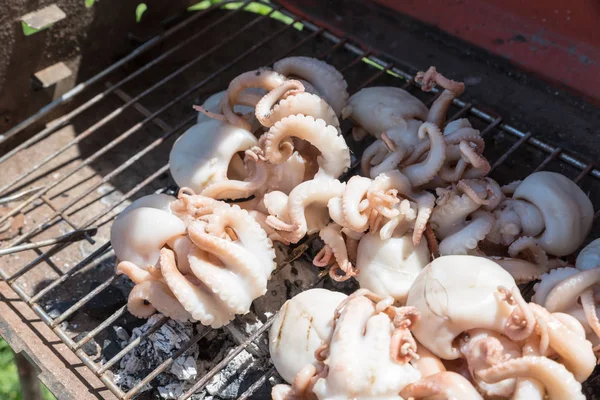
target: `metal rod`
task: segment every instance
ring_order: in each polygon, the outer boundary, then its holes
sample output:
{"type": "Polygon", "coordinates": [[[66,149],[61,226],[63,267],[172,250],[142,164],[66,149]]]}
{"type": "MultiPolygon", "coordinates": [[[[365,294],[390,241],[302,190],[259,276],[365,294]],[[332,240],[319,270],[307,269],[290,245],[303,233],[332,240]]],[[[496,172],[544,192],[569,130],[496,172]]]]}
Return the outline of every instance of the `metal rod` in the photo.
{"type": "MultiPolygon", "coordinates": [[[[168,164],[167,164],[145,179],[124,195],[115,203],[105,208],[99,213],[82,224],[82,227],[87,227],[97,222],[98,220],[107,215],[113,210],[153,181],[168,171],[168,164]]],[[[68,246],[70,244],[60,244],[52,248],[36,258],[20,269],[7,279],[9,282],[13,281],[22,275],[45,259],[57,253],[68,246]]]]}
{"type": "Polygon", "coordinates": [[[256,392],[269,378],[275,375],[276,371],[275,367],[271,367],[269,370],[253,383],[237,400],[246,400],[256,392]]]}
{"type": "Polygon", "coordinates": [[[575,183],[579,184],[580,181],[595,168],[595,163],[590,163],[574,180],[575,183]]]}
{"type": "MultiPolygon", "coordinates": [[[[129,54],[107,68],[103,70],[86,81],[79,84],[71,89],[66,93],[42,108],[35,114],[29,117],[17,125],[0,136],[0,143],[2,143],[31,125],[47,114],[61,105],[72,99],[92,85],[130,61],[153,47],[180,30],[201,17],[217,8],[217,4],[213,6],[203,12],[195,14],[163,33],[151,39],[140,46],[129,54]]],[[[0,164],[20,150],[39,140],[44,136],[34,136],[34,140],[30,139],[10,152],[0,158],[0,164]]]]}
{"type": "MultiPolygon", "coordinates": [[[[261,46],[281,33],[293,25],[285,25],[241,54],[232,61],[209,75],[209,76],[182,93],[155,112],[154,113],[135,125],[89,157],[68,173],[51,184],[12,210],[2,218],[0,218],[0,224],[42,195],[49,191],[58,184],[92,162],[111,149],[123,141],[128,137],[140,129],[146,123],[150,121],[173,105],[184,99],[190,94],[210,81],[223,72],[229,69],[242,59],[246,57],[261,46]]],[[[28,232],[15,240],[11,244],[18,244],[20,240],[25,240],[30,233],[28,232]]],[[[131,163],[127,165],[127,167],[142,157],[138,153],[130,159],[131,163]]],[[[51,220],[47,219],[29,232],[35,231],[41,226],[51,220]]],[[[127,168],[123,165],[118,168],[121,170],[127,168]]],[[[222,42],[213,48],[219,47],[225,42],[222,42]]],[[[245,28],[236,33],[236,35],[244,31],[245,28]]],[[[75,204],[72,200],[69,205],[75,204]]],[[[256,19],[249,24],[257,22],[256,19]]],[[[67,209],[64,206],[61,210],[67,209]]],[[[57,216],[53,214],[52,218],[57,216]]]]}
{"type": "Polygon", "coordinates": [[[198,381],[186,392],[178,400],[183,400],[187,399],[197,391],[205,387],[215,375],[234,359],[238,355],[252,342],[265,332],[274,322],[274,316],[272,316],[257,330],[233,350],[198,381]]]}
{"type": "Polygon", "coordinates": [[[74,346],[75,349],[79,349],[98,334],[123,315],[127,311],[127,307],[125,304],[104,321],[99,325],[91,331],[89,332],[77,342],[74,346]]]}
{"type": "Polygon", "coordinates": [[[118,353],[106,363],[98,369],[97,373],[101,374],[121,359],[125,355],[134,348],[139,345],[142,341],[162,327],[169,319],[163,315],[159,320],[146,331],[141,335],[132,341],[118,353]]]}
{"type": "MultiPolygon", "coordinates": [[[[59,208],[55,206],[53,202],[45,195],[41,197],[42,201],[47,205],[54,211],[60,215],[63,220],[70,226],[75,230],[80,230],[80,227],[79,227],[68,218],[59,208]]],[[[84,237],[89,243],[93,245],[96,242],[92,239],[91,235],[84,233],[84,237]]]]}
{"type": "Polygon", "coordinates": [[[461,117],[466,113],[469,111],[472,106],[472,103],[467,103],[456,113],[449,119],[448,118],[448,122],[454,121],[455,120],[461,117]]]}
{"type": "Polygon", "coordinates": [[[543,161],[533,172],[537,172],[541,170],[546,167],[549,163],[556,159],[557,156],[562,152],[562,148],[558,147],[555,150],[547,156],[543,161]]]}
{"type": "Polygon", "coordinates": [[[55,327],[62,322],[68,318],[86,304],[94,297],[113,283],[118,276],[114,275],[112,276],[83,297],[72,306],[55,319],[54,320],[51,325],[51,327],[55,327]]]}
{"type": "MultiPolygon", "coordinates": [[[[174,78],[228,43],[232,42],[236,37],[268,16],[277,9],[273,9],[268,15],[262,15],[257,17],[242,28],[234,33],[226,39],[220,42],[207,51],[188,62],[137,95],[127,103],[113,111],[87,129],[72,140],[37,164],[21,175],[14,181],[7,184],[0,189],[0,193],[2,193],[15,184],[15,181],[20,181],[39,169],[49,161],[61,154],[69,148],[83,140],[114,119],[130,106],[174,78]]],[[[204,29],[207,30],[218,23],[214,22],[204,29]]],[[[178,100],[168,103],[171,105],[177,102],[178,100]]]]}
{"type": "Polygon", "coordinates": [[[62,243],[66,242],[73,243],[84,239],[86,234],[89,235],[94,235],[98,232],[96,228],[92,228],[88,229],[72,231],[59,237],[38,242],[34,243],[0,249],[0,256],[24,251],[48,246],[53,245],[58,243],[62,243]]]}
{"type": "Polygon", "coordinates": [[[107,242],[89,255],[83,260],[77,264],[70,270],[59,278],[53,281],[33,296],[28,303],[31,305],[39,301],[45,295],[79,271],[84,271],[86,266],[94,267],[101,263],[105,260],[103,256],[110,250],[110,243],[107,242]]]}
{"type": "Polygon", "coordinates": [[[500,165],[515,151],[524,143],[531,137],[531,133],[528,133],[528,134],[522,137],[507,150],[502,156],[498,158],[495,163],[491,166],[490,173],[494,170],[500,165]]]}
{"type": "Polygon", "coordinates": [[[501,117],[498,117],[495,119],[481,132],[480,136],[483,137],[485,136],[495,128],[501,123],[502,119],[501,117]]]}
{"type": "MultiPolygon", "coordinates": [[[[171,356],[165,360],[149,374],[144,378],[124,396],[124,399],[130,399],[138,393],[145,385],[149,383],[157,376],[161,373],[195,344],[207,335],[212,329],[206,328],[197,334],[176,352],[171,356]]],[[[106,365],[99,370],[103,372],[106,370],[106,365]]]]}
{"type": "Polygon", "coordinates": [[[39,191],[45,187],[33,187],[35,188],[28,189],[13,195],[0,198],[0,205],[6,204],[10,202],[18,200],[29,195],[38,191],[39,191]]]}
{"type": "MultiPolygon", "coordinates": [[[[342,46],[347,49],[349,49],[357,54],[361,56],[360,58],[355,59],[355,64],[358,63],[357,59],[362,60],[362,54],[366,53],[362,49],[347,42],[347,38],[339,38],[335,37],[338,39],[334,40],[335,45],[332,47],[336,49],[342,46]]],[[[117,319],[121,315],[125,312],[125,306],[123,306],[120,311],[114,314],[106,320],[98,327],[90,333],[94,332],[94,335],[84,337],[85,342],[84,343],[91,339],[92,337],[103,329],[104,329],[117,319]]],[[[501,119],[489,116],[489,119],[478,117],[490,123],[486,129],[482,133],[482,135],[490,131],[495,127],[500,125],[500,128],[505,131],[506,131],[505,125],[501,125],[501,119]]],[[[89,366],[91,370],[97,373],[101,370],[81,351],[80,347],[77,347],[76,353],[82,360],[85,364],[89,366]]],[[[108,387],[116,394],[120,397],[124,396],[123,392],[118,388],[114,384],[106,375],[101,375],[100,379],[107,384],[108,387]]],[[[315,36],[321,34],[325,37],[330,39],[333,35],[307,22],[305,25],[314,32],[311,34],[315,36]],[[318,31],[318,33],[314,33],[318,31]]],[[[386,64],[374,55],[373,55],[368,57],[371,60],[378,60],[376,61],[380,66],[386,65],[390,65],[391,70],[406,79],[410,79],[413,77],[405,73],[404,75],[397,72],[398,70],[391,66],[390,64],[386,64]]],[[[47,315],[36,303],[32,307],[36,312],[44,321],[49,324],[53,322],[53,320],[47,316],[47,315]]],[[[379,76],[388,70],[381,70],[373,77],[365,82],[361,86],[363,87],[374,80],[379,76]]],[[[10,285],[20,289],[16,292],[23,298],[27,298],[27,294],[23,292],[23,290],[16,284],[14,283],[10,285]]],[[[63,336],[60,338],[71,347],[72,346],[74,347],[83,342],[81,341],[76,345],[73,344],[68,337],[63,339],[63,336]]],[[[464,107],[459,112],[459,113],[466,108],[467,103],[462,103],[462,106],[459,102],[454,104],[460,107],[464,107]]],[[[126,197],[119,202],[117,202],[117,205],[112,205],[110,209],[114,209],[124,200],[132,195],[126,197]]],[[[552,154],[556,153],[557,156],[560,155],[561,151],[556,152],[556,148],[553,149],[552,154]]],[[[590,169],[591,175],[594,176],[594,171],[598,171],[592,167],[590,169]]],[[[523,142],[527,141],[529,139],[529,143],[536,138],[529,137],[531,138],[526,138],[523,142]]],[[[579,168],[585,170],[590,166],[583,163],[584,167],[579,168]]],[[[101,219],[104,215],[96,216],[91,219],[101,219]]],[[[5,276],[4,271],[0,270],[0,275],[5,276]]],[[[136,105],[140,103],[132,103],[133,107],[137,108],[136,105]]],[[[473,110],[470,110],[471,114],[477,116],[473,110]]],[[[62,332],[58,326],[55,330],[62,332]]],[[[48,258],[49,251],[44,255],[48,258]]],[[[56,287],[57,286],[64,281],[56,283],[56,287]]],[[[516,150],[517,146],[512,146],[515,148],[511,152],[516,150]]],[[[63,277],[61,276],[56,282],[61,280],[63,277]]],[[[510,154],[510,153],[505,156],[506,159],[510,154]]],[[[211,378],[210,376],[207,380],[207,383],[211,378]]],[[[519,138],[523,137],[516,134],[519,138]]],[[[543,149],[541,150],[548,151],[547,149],[543,149]]],[[[196,385],[200,386],[197,381],[196,385]]],[[[108,243],[104,244],[108,246],[108,243]]],[[[243,347],[245,347],[249,344],[247,344],[243,347]]],[[[196,388],[200,390],[200,387],[196,388]]],[[[297,21],[297,18],[294,20],[297,21]]],[[[153,115],[157,115],[156,113],[153,115]]],[[[36,300],[40,298],[38,297],[36,300]]],[[[143,122],[146,123],[147,121],[143,122]]],[[[168,171],[168,165],[167,168],[168,171]]]]}

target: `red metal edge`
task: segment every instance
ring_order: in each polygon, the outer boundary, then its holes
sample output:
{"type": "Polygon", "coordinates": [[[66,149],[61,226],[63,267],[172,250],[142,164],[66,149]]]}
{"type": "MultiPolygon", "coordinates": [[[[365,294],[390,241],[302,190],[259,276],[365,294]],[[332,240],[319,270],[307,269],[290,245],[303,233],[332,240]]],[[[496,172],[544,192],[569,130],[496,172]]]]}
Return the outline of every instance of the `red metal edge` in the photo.
{"type": "Polygon", "coordinates": [[[522,68],[585,97],[596,104],[600,104],[600,37],[597,26],[600,19],[600,3],[594,0],[576,0],[568,2],[561,0],[546,0],[542,2],[515,0],[375,0],[375,2],[424,22],[492,53],[504,57],[522,68]]]}

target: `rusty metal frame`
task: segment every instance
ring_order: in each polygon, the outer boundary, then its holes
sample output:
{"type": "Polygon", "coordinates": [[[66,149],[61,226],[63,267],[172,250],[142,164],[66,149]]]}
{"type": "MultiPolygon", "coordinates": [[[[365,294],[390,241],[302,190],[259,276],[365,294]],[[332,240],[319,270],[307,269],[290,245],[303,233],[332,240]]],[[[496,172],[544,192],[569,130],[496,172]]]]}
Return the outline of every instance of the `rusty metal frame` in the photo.
{"type": "MultiPolygon", "coordinates": [[[[10,248],[23,244],[58,221],[64,220],[68,210],[102,184],[124,171],[169,138],[191,125],[197,116],[193,113],[174,127],[161,120],[161,114],[229,69],[235,68],[238,62],[254,53],[264,44],[274,40],[285,31],[292,28],[294,23],[300,22],[307,28],[303,38],[272,61],[291,54],[302,45],[318,38],[329,40],[330,49],[314,56],[322,58],[342,49],[354,53],[354,59],[340,70],[346,71],[367,60],[371,69],[356,91],[386,74],[396,77],[400,86],[409,90],[417,87],[411,74],[396,67],[397,60],[389,55],[372,52],[362,45],[316,25],[277,5],[270,4],[272,12],[279,11],[292,18],[292,24],[283,25],[236,57],[153,112],[140,105],[139,100],[173,78],[233,40],[239,35],[269,15],[257,15],[251,22],[223,41],[192,59],[172,73],[136,96],[131,96],[123,91],[122,86],[152,66],[165,59],[190,41],[206,33],[214,26],[238,12],[253,1],[246,0],[240,9],[226,13],[194,34],[190,39],[172,48],[115,84],[105,81],[106,89],[41,131],[23,144],[0,157],[0,165],[26,147],[34,145],[67,124],[77,115],[90,108],[112,93],[125,103],[99,120],[57,152],[53,153],[18,177],[23,180],[41,166],[94,133],[102,126],[121,113],[137,111],[143,119],[53,182],[35,191],[8,214],[0,219],[0,225],[39,198],[53,209],[52,215],[26,231],[5,246],[10,248]],[[150,123],[159,127],[165,134],[103,177],[101,181],[60,207],[54,206],[46,195],[62,181],[100,157],[112,148],[150,123]]],[[[110,378],[109,370],[126,354],[167,321],[164,317],[150,330],[130,344],[105,364],[100,366],[84,353],[81,347],[127,312],[125,305],[79,340],[74,342],[60,324],[67,320],[79,309],[118,278],[113,275],[57,317],[52,318],[38,302],[52,290],[78,274],[94,268],[112,254],[110,243],[105,243],[63,275],[31,297],[16,281],[22,275],[63,250],[69,243],[58,243],[11,275],[0,269],[4,297],[9,286],[28,307],[60,341],[70,351],[85,365],[92,377],[77,378],[86,383],[99,381],[119,399],[132,399],[141,388],[170,366],[172,362],[205,336],[211,330],[203,329],[177,352],[167,359],[135,387],[125,393],[110,378]]],[[[536,170],[544,168],[552,161],[559,161],[575,167],[581,172],[574,181],[578,182],[587,176],[600,180],[600,171],[592,164],[586,164],[573,155],[540,140],[533,133],[521,131],[503,122],[501,117],[492,115],[457,98],[453,104],[460,109],[450,119],[467,116],[478,119],[487,125],[481,134],[485,137],[493,132],[503,131],[517,139],[513,146],[494,162],[493,169],[497,168],[525,144],[542,151],[548,155],[536,170]]],[[[135,197],[145,187],[168,172],[168,165],[164,165],[99,213],[78,226],[67,220],[74,230],[84,232],[94,226],[102,226],[115,218],[115,209],[124,202],[135,197]]],[[[201,17],[208,16],[218,8],[214,6],[190,17],[164,34],[150,41],[130,55],[74,89],[67,95],[73,97],[94,83],[100,81],[125,63],[201,17]]],[[[239,341],[237,347],[196,382],[180,399],[186,399],[195,392],[203,389],[225,365],[264,334],[274,320],[272,316],[253,334],[239,341]]],[[[59,99],[5,134],[11,136],[38,120],[65,100],[59,99]]],[[[276,372],[272,367],[239,398],[247,399],[276,372]]],[[[36,363],[48,374],[56,374],[60,363],[47,365],[40,359],[36,363]]],[[[45,350],[48,346],[43,340],[41,344],[21,345],[30,355],[37,353],[41,345],[45,350]]],[[[8,327],[0,324],[0,329],[12,345],[19,342],[8,327]]],[[[0,195],[5,194],[14,186],[16,180],[1,186],[0,195]]],[[[313,285],[323,279],[327,271],[323,271],[313,285]]],[[[13,317],[14,324],[22,322],[23,318],[13,317]]],[[[356,159],[350,173],[356,172],[356,159]]],[[[438,91],[434,90],[430,103],[438,91]]],[[[279,265],[276,273],[285,265],[279,265]]],[[[4,320],[10,319],[3,313],[4,320]]]]}

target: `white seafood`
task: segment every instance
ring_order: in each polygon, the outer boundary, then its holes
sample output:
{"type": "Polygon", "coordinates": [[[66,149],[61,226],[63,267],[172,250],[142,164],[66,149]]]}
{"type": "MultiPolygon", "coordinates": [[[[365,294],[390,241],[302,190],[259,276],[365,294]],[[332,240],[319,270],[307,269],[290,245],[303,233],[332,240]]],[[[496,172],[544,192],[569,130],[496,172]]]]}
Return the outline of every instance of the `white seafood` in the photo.
{"type": "Polygon", "coordinates": [[[317,90],[319,95],[329,104],[338,116],[339,116],[348,99],[347,84],[344,78],[340,72],[332,66],[323,61],[314,58],[297,56],[282,59],[276,62],[273,67],[275,71],[290,78],[300,78],[308,82],[317,90]]]}
{"type": "Polygon", "coordinates": [[[246,155],[245,163],[237,153],[242,153],[257,145],[257,141],[251,132],[244,129],[219,120],[209,120],[193,126],[184,133],[174,144],[169,157],[171,174],[176,183],[181,187],[189,187],[194,191],[215,198],[232,199],[249,197],[261,188],[267,179],[267,172],[265,166],[260,162],[256,162],[246,155]],[[252,164],[253,173],[247,173],[245,164],[252,164]]]}
{"type": "Polygon", "coordinates": [[[319,288],[315,288],[303,292],[286,301],[275,318],[269,333],[269,349],[272,361],[281,377],[291,384],[302,368],[309,364],[318,365],[314,353],[330,337],[333,326],[334,313],[337,307],[347,296],[342,293],[319,288]]]}
{"type": "Polygon", "coordinates": [[[580,246],[591,229],[594,213],[591,201],[575,183],[563,175],[552,172],[542,171],[531,174],[517,186],[511,199],[506,199],[495,213],[497,221],[491,234],[488,236],[490,240],[507,245],[522,236],[534,237],[543,250],[551,255],[564,256],[573,252],[580,246]]]}
{"type": "Polygon", "coordinates": [[[408,120],[413,120],[426,121],[429,110],[419,99],[402,89],[394,87],[367,87],[359,91],[350,97],[347,105],[342,112],[342,118],[349,118],[368,133],[378,138],[385,132],[394,127],[406,125],[408,120]]]}
{"type": "Polygon", "coordinates": [[[441,255],[462,255],[471,254],[477,248],[479,243],[492,229],[494,222],[493,216],[489,210],[493,210],[504,197],[498,184],[487,177],[485,180],[460,180],[457,184],[447,188],[439,188],[435,190],[438,196],[431,218],[432,228],[440,240],[439,249],[441,255]]]}
{"type": "Polygon", "coordinates": [[[523,336],[527,337],[533,329],[533,317],[528,311],[513,278],[497,264],[484,258],[471,256],[445,256],[436,259],[426,266],[416,279],[408,294],[407,306],[415,307],[422,317],[414,324],[412,331],[416,338],[433,353],[444,359],[455,359],[460,357],[460,352],[453,342],[461,333],[474,329],[485,329],[503,334],[514,340],[523,336]]]}
{"type": "Polygon", "coordinates": [[[595,268],[600,267],[600,239],[596,239],[583,248],[578,255],[576,261],[575,265],[577,269],[581,271],[595,268]]]}
{"type": "Polygon", "coordinates": [[[175,197],[164,195],[150,195],[137,200],[125,209],[115,220],[111,228],[111,243],[118,260],[130,262],[142,268],[157,263],[160,251],[168,241],[185,234],[186,228],[184,222],[170,212],[170,202],[174,201],[175,197]]]}
{"type": "Polygon", "coordinates": [[[430,261],[430,255],[426,241],[421,241],[417,246],[413,245],[411,235],[394,236],[383,241],[378,234],[369,233],[363,236],[359,243],[358,249],[357,268],[359,272],[356,278],[361,286],[381,296],[391,296],[401,305],[405,305],[409,290],[417,276],[430,261]]]}
{"type": "Polygon", "coordinates": [[[399,393],[404,387],[420,378],[420,373],[409,361],[416,356],[416,344],[409,329],[419,315],[410,307],[397,308],[390,305],[393,299],[379,297],[364,290],[359,290],[344,300],[338,307],[335,313],[334,328],[331,335],[324,345],[315,354],[320,362],[316,367],[311,365],[299,373],[292,388],[288,388],[284,396],[276,395],[284,391],[276,386],[273,391],[274,399],[293,399],[312,390],[318,399],[394,399],[401,400],[399,393]]]}
{"type": "MultiPolygon", "coordinates": [[[[238,104],[234,108],[234,113],[245,116],[251,116],[248,119],[251,124],[251,131],[254,132],[260,127],[260,123],[256,119],[252,117],[256,104],[265,93],[264,90],[253,88],[249,88],[243,92],[238,100],[238,104]]],[[[219,114],[221,113],[221,105],[224,98],[226,98],[227,92],[225,89],[208,97],[204,102],[201,107],[194,107],[199,110],[197,120],[197,124],[210,120],[212,116],[219,118],[219,114]]]]}

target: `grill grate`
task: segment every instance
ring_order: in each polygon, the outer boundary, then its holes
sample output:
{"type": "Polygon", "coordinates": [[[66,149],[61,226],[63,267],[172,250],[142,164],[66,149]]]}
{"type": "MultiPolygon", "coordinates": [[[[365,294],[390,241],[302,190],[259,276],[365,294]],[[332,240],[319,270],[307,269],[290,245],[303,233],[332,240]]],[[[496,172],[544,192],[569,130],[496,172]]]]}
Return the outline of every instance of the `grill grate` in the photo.
{"type": "MultiPolygon", "coordinates": [[[[351,93],[370,84],[402,86],[430,104],[436,97],[419,91],[410,74],[400,69],[401,61],[386,54],[379,54],[345,37],[340,37],[273,4],[269,15],[250,14],[242,10],[253,3],[248,0],[237,10],[227,11],[215,6],[192,15],[112,66],[72,90],[5,134],[5,138],[15,135],[77,96],[76,106],[29,139],[0,157],[6,181],[1,184],[0,195],[14,206],[0,218],[0,226],[22,213],[27,216],[22,233],[6,241],[4,249],[20,245],[35,237],[35,243],[73,231],[83,231],[70,241],[55,243],[43,251],[37,248],[5,256],[0,261],[0,275],[31,308],[106,386],[119,399],[130,399],[211,331],[206,327],[126,393],[113,382],[110,371],[124,356],[167,322],[165,317],[102,365],[84,352],[82,347],[128,313],[122,303],[102,323],[90,327],[86,334],[75,339],[62,325],[71,320],[98,295],[121,279],[110,272],[99,273],[101,279],[92,290],[81,289],[78,300],[57,315],[51,315],[45,306],[58,298],[56,293],[77,286],[80,278],[114,263],[110,242],[102,239],[118,211],[130,200],[168,185],[168,152],[175,137],[192,124],[196,116],[189,105],[224,87],[233,76],[289,55],[308,55],[324,59],[338,68],[347,79],[351,93]],[[278,12],[303,25],[302,31],[268,18],[278,12]],[[23,193],[25,200],[20,200],[16,193],[31,185],[37,189],[23,193]],[[24,168],[27,159],[43,160],[24,168]],[[98,234],[91,238],[89,228],[98,228],[98,234]]],[[[493,165],[492,177],[504,184],[541,169],[555,170],[569,176],[582,186],[596,205],[600,197],[600,171],[593,164],[583,162],[568,152],[544,142],[530,132],[523,132],[503,122],[502,117],[476,108],[471,103],[456,99],[451,119],[468,116],[486,139],[486,155],[493,165]]],[[[274,320],[271,316],[259,329],[237,341],[237,346],[197,381],[180,399],[184,399],[205,388],[216,374],[245,349],[260,357],[264,350],[253,351],[250,347],[259,341],[274,320]]],[[[251,398],[276,372],[271,365],[239,398],[251,398]]],[[[342,126],[354,155],[360,155],[362,145],[352,142],[349,123],[344,122],[342,126]]],[[[328,272],[323,270],[309,286],[319,284],[328,272]]],[[[282,261],[274,274],[290,264],[282,261]]],[[[598,230],[598,212],[595,216],[594,232],[598,230]]],[[[353,172],[358,164],[356,156],[353,160],[353,172]]]]}

